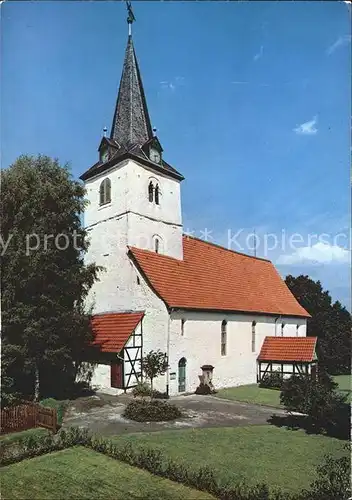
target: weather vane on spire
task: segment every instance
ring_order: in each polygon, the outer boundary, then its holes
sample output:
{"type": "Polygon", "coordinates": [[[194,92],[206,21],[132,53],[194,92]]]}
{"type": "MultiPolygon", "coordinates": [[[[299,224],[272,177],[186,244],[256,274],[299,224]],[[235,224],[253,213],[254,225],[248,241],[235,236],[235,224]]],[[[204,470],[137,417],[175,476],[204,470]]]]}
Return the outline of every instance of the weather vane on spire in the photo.
{"type": "Polygon", "coordinates": [[[131,36],[132,32],[132,23],[136,20],[132,10],[132,6],[130,1],[126,1],[126,3],[128,14],[127,21],[129,28],[129,36],[131,36]]]}

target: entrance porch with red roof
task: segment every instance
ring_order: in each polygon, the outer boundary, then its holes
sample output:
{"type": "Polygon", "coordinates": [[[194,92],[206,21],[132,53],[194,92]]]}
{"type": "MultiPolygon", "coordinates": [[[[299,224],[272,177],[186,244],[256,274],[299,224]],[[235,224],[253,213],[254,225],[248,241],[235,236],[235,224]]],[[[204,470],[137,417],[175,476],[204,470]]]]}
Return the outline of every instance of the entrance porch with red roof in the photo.
{"type": "Polygon", "coordinates": [[[278,373],[283,379],[293,375],[310,375],[315,376],[317,367],[316,345],[317,341],[317,337],[276,337],[266,336],[257,359],[258,368],[257,375],[257,381],[261,382],[263,378],[274,373],[278,373]]]}
{"type": "Polygon", "coordinates": [[[135,387],[141,380],[142,341],[142,322],[144,315],[143,311],[132,312],[112,312],[99,314],[92,316],[91,322],[94,338],[91,344],[91,357],[98,366],[97,374],[92,381],[92,385],[112,388],[125,390],[135,387]]]}

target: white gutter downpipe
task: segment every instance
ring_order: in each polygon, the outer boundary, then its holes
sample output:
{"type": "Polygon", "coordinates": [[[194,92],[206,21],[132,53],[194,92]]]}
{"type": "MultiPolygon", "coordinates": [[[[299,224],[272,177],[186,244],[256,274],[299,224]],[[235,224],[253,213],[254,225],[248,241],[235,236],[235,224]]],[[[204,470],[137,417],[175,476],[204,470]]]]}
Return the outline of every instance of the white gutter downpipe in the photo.
{"type": "Polygon", "coordinates": [[[168,364],[166,374],[166,393],[169,397],[169,391],[170,371],[169,363],[170,345],[170,339],[171,319],[171,315],[172,309],[171,309],[169,310],[168,311],[168,316],[167,335],[167,360],[168,364]]]}

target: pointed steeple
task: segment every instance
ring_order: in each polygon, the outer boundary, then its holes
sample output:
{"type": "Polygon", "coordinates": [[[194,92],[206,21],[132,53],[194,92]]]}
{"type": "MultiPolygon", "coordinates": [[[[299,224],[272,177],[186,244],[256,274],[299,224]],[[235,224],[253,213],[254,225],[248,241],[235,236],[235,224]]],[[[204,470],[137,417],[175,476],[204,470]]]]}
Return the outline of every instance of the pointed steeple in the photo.
{"type": "Polygon", "coordinates": [[[127,2],[129,32],[122,73],[118,95],[111,130],[110,137],[103,136],[98,149],[99,153],[99,160],[79,177],[85,181],[94,176],[101,173],[127,158],[135,160],[151,169],[182,181],[184,177],[178,171],[165,161],[162,154],[163,150],[158,138],[153,134],[141,77],[132,39],[132,24],[135,20],[130,1],[127,2]]]}
{"type": "Polygon", "coordinates": [[[128,149],[136,145],[141,146],[154,137],[153,134],[146,102],[143,86],[136,56],[131,35],[129,34],[125,55],[122,74],[114,116],[111,131],[110,138],[116,141],[120,146],[124,146],[128,149]]]}

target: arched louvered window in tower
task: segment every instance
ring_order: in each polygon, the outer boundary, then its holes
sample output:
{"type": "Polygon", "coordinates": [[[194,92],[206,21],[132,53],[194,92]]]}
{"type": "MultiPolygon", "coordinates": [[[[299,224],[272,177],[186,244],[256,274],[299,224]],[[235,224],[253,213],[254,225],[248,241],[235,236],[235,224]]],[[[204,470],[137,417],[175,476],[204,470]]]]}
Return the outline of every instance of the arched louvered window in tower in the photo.
{"type": "Polygon", "coordinates": [[[106,178],[101,182],[100,187],[99,193],[100,197],[100,205],[104,205],[111,202],[111,182],[109,178],[106,178]]]}
{"type": "Polygon", "coordinates": [[[155,188],[154,197],[155,202],[158,206],[160,202],[160,196],[159,185],[157,184],[155,188]]]}
{"type": "Polygon", "coordinates": [[[148,197],[150,203],[151,201],[151,204],[154,200],[154,187],[152,182],[150,181],[149,185],[148,186],[148,197]]]}

